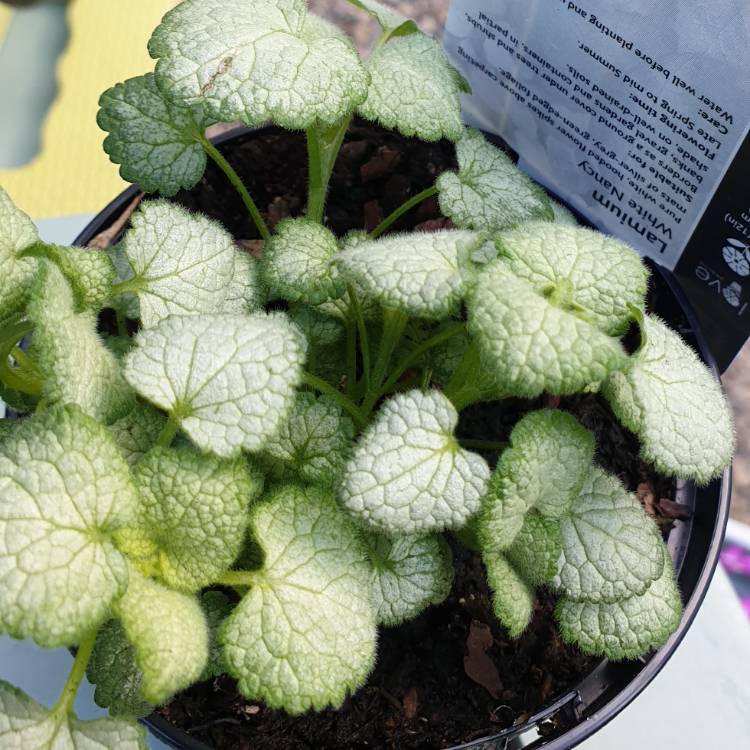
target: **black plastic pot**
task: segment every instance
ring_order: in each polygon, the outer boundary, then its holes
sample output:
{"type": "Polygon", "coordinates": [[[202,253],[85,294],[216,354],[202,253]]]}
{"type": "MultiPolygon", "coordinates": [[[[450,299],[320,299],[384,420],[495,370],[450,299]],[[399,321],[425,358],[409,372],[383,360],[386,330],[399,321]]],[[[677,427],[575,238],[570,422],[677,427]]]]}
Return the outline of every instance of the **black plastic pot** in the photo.
{"type": "MultiPolygon", "coordinates": [[[[574,747],[609,722],[640,694],[666,664],[688,631],[705,596],[718,561],[728,516],[731,490],[731,468],[727,468],[722,478],[703,488],[687,482],[678,483],[674,499],[691,511],[691,519],[681,522],[669,533],[668,544],[677,571],[685,609],[680,627],[663,648],[644,659],[617,663],[604,659],[573,689],[555,699],[521,725],[453,749],[458,750],[517,750],[543,747],[547,750],[561,750],[574,747]]],[[[718,369],[692,309],[672,274],[660,266],[652,264],[655,312],[680,333],[719,378],[718,369]]],[[[76,239],[75,244],[85,246],[99,233],[112,225],[139,192],[135,187],[124,192],[104,209],[76,239]]],[[[166,743],[181,750],[213,750],[154,713],[143,722],[154,735],[166,743]]],[[[232,140],[247,136],[247,130],[227,134],[215,141],[231,147],[232,140]]]]}

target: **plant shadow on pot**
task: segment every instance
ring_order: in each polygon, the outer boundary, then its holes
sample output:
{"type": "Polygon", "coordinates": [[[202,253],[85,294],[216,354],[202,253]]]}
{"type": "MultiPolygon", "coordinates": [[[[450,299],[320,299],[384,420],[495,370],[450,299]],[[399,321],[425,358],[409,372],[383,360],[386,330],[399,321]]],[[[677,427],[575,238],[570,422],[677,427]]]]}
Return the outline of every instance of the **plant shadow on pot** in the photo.
{"type": "MultiPolygon", "coordinates": [[[[669,549],[674,560],[685,607],[682,623],[664,647],[649,656],[635,661],[580,660],[579,672],[567,681],[555,681],[556,695],[536,702],[544,706],[520,713],[510,708],[511,716],[495,730],[485,717],[477,716],[474,732],[453,738],[453,747],[481,750],[516,750],[540,747],[556,750],[573,747],[598,730],[634,700],[666,664],[689,628],[703,600],[718,560],[729,508],[731,469],[727,469],[722,478],[703,488],[688,482],[671,483],[671,500],[681,505],[683,519],[666,532],[669,549]]],[[[351,129],[332,183],[332,205],[348,209],[327,218],[336,234],[378,223],[380,216],[433,182],[438,173],[451,166],[452,150],[437,144],[425,144],[358,123],[351,129]],[[367,142],[373,132],[378,133],[377,143],[367,142]]],[[[302,212],[306,178],[305,137],[266,128],[255,131],[240,130],[215,139],[258,198],[259,205],[268,206],[269,224],[302,212]],[[284,175],[284,187],[273,183],[279,174],[284,175]]],[[[718,377],[716,366],[693,312],[670,271],[651,263],[652,278],[649,308],[680,333],[718,377]]],[[[248,247],[257,236],[239,200],[231,193],[216,192],[224,183],[210,167],[202,182],[192,191],[178,195],[176,200],[223,222],[238,240],[248,240],[248,247]]],[[[189,750],[213,750],[211,746],[170,723],[161,713],[154,713],[144,721],[152,733],[172,746],[189,750]]],[[[130,188],[104,209],[74,242],[85,246],[115,223],[138,194],[138,188],[130,188]]],[[[418,209],[395,228],[411,228],[422,223],[427,230],[444,226],[435,202],[418,209]]],[[[415,748],[449,747],[450,741],[430,738],[423,744],[395,742],[382,747],[415,748]]],[[[371,743],[355,744],[341,734],[337,748],[376,747],[371,743]]],[[[467,689],[484,690],[465,677],[467,689]]],[[[400,700],[386,694],[393,704],[391,711],[397,710],[400,700]]],[[[228,718],[207,724],[242,723],[228,718]]],[[[508,708],[500,697],[493,702],[499,709],[508,708]]],[[[249,739],[248,747],[261,747],[249,739]]]]}

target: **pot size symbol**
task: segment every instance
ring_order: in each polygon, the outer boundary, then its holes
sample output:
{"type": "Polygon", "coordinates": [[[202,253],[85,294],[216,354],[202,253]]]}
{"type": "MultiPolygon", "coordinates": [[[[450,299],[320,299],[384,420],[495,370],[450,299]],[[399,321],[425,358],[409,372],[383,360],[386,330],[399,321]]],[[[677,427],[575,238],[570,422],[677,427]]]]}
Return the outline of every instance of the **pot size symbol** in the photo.
{"type": "Polygon", "coordinates": [[[723,290],[723,294],[727,302],[734,307],[739,307],[741,303],[742,291],[742,287],[737,282],[733,282],[723,290]]]}
{"type": "Polygon", "coordinates": [[[728,238],[722,251],[723,257],[726,262],[731,269],[740,276],[744,277],[750,275],[750,247],[747,243],[734,239],[728,238]]]}

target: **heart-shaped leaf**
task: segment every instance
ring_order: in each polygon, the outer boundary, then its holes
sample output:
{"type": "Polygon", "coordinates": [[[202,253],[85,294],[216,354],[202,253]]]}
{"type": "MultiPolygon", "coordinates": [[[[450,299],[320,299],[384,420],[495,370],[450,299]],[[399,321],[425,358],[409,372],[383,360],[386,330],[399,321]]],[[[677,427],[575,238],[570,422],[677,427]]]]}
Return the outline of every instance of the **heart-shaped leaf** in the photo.
{"type": "Polygon", "coordinates": [[[134,645],[137,666],[142,671],[141,696],[148,702],[159,705],[167,701],[173,694],[197,681],[205,668],[208,658],[208,630],[205,616],[195,597],[171,590],[143,576],[131,566],[129,583],[126,593],[114,608],[114,614],[120,618],[127,638],[134,645]]]}
{"type": "Polygon", "coordinates": [[[159,91],[153,73],[126,80],[109,89],[100,97],[97,121],[100,128],[108,133],[104,143],[104,149],[113,163],[120,165],[120,174],[124,180],[138,184],[146,193],[157,192],[166,197],[171,197],[181,189],[192,189],[204,174],[207,159],[203,144],[205,128],[213,122],[203,114],[200,106],[183,107],[167,98],[159,91]]]}
{"type": "Polygon", "coordinates": [[[238,688],[246,697],[263,700],[270,708],[282,708],[291,714],[340,706],[349,691],[357,689],[369,675],[375,655],[376,624],[369,598],[369,569],[356,528],[329,494],[316,488],[284,486],[251,511],[251,532],[264,551],[263,569],[252,573],[252,587],[222,627],[220,638],[230,673],[239,680],[238,688]]]}
{"type": "Polygon", "coordinates": [[[275,236],[265,246],[261,262],[263,277],[269,288],[286,300],[314,305],[339,297],[345,292],[345,285],[336,268],[331,262],[339,250],[338,241],[332,232],[318,223],[301,218],[283,220],[277,227],[275,236]]]}
{"type": "Polygon", "coordinates": [[[475,290],[468,301],[469,329],[479,346],[484,367],[495,373],[499,385],[507,394],[532,399],[546,392],[559,395],[573,394],[602,381],[612,372],[626,366],[627,356],[620,342],[599,330],[568,299],[567,292],[572,289],[563,283],[556,294],[546,292],[514,274],[501,258],[487,266],[479,275],[475,290]]]}
{"type": "Polygon", "coordinates": [[[102,748],[116,748],[120,750],[148,750],[145,728],[134,722],[118,719],[107,718],[90,721],[80,721],[74,716],[46,709],[23,692],[4,681],[0,681],[0,745],[6,750],[98,750],[102,748]]]}
{"type": "Polygon", "coordinates": [[[107,617],[113,601],[124,592],[128,579],[126,561],[110,539],[115,532],[132,522],[137,508],[137,496],[125,462],[105,428],[74,407],[64,407],[24,421],[0,447],[0,630],[18,638],[31,638],[40,645],[49,648],[76,644],[107,617]]]}
{"type": "Polygon", "coordinates": [[[664,568],[663,543],[657,526],[645,513],[638,499],[624,488],[619,480],[596,467],[592,467],[579,497],[574,504],[569,515],[561,519],[562,551],[558,574],[554,583],[564,594],[576,600],[609,603],[643,594],[652,583],[661,576],[664,568]]]}
{"type": "Polygon", "coordinates": [[[618,419],[640,437],[642,457],[663,473],[685,479],[693,479],[703,485],[718,476],[731,461],[734,450],[734,434],[732,414],[719,384],[693,351],[680,337],[658,318],[647,315],[642,322],[643,344],[623,370],[612,374],[603,389],[618,419]]]}
{"type": "Polygon", "coordinates": [[[551,203],[544,191],[522,172],[503,151],[488,142],[478,130],[467,130],[455,147],[459,165],[458,172],[446,171],[441,174],[436,183],[439,191],[439,201],[442,212],[453,220],[457,227],[479,230],[500,230],[533,220],[553,221],[554,215],[551,203]]]}
{"type": "Polygon", "coordinates": [[[300,333],[282,313],[247,316],[227,315],[171,316],[154,328],[143,331],[136,337],[136,347],[125,359],[125,376],[138,393],[171,413],[198,447],[224,457],[236,456],[241,450],[260,451],[269,438],[275,434],[294,403],[295,390],[301,379],[301,369],[304,358],[304,342],[300,333]]]}
{"type": "Polygon", "coordinates": [[[371,598],[378,622],[384,625],[394,626],[414,618],[429,606],[443,602],[450,592],[453,580],[452,554],[446,542],[439,535],[411,536],[400,536],[393,539],[368,533],[365,538],[369,558],[372,566],[371,581],[371,598]]]}
{"type": "Polygon", "coordinates": [[[445,138],[456,141],[462,137],[464,128],[461,118],[460,94],[462,90],[462,81],[440,44],[434,39],[418,31],[404,36],[395,36],[373,53],[367,65],[371,81],[366,101],[359,107],[358,113],[366,119],[378,122],[384,127],[397,130],[404,135],[417,137],[426,141],[435,141],[445,138]]]}
{"type": "Polygon", "coordinates": [[[443,232],[394,235],[374,241],[363,242],[343,250],[335,260],[345,280],[361,289],[365,297],[376,301],[386,308],[404,311],[411,316],[438,320],[448,317],[456,312],[466,290],[459,266],[459,256],[469,246],[476,244],[477,238],[474,233],[462,231],[441,231],[443,232]]]}
{"type": "Polygon", "coordinates": [[[244,458],[223,460],[186,446],[173,449],[153,449],[139,462],[134,471],[134,478],[141,500],[139,527],[158,550],[154,563],[155,574],[169,586],[180,590],[195,591],[217,581],[236,559],[244,542],[248,507],[261,488],[254,482],[244,458]]]}
{"type": "Polygon", "coordinates": [[[156,77],[161,89],[183,105],[203,104],[207,113],[218,122],[241,120],[250,126],[271,120],[288,129],[304,130],[319,122],[332,126],[355,109],[367,96],[368,76],[351,42],[336,28],[307,12],[306,0],[236,0],[229,4],[223,0],[185,0],[165,16],[150,40],[149,53],[157,59],[156,77]]]}
{"type": "Polygon", "coordinates": [[[479,510],[489,477],[489,468],[482,457],[461,448],[453,434],[459,416],[448,399],[439,391],[412,391],[392,397],[385,403],[357,445],[353,457],[347,465],[340,498],[348,509],[374,529],[389,535],[414,534],[460,527],[479,510]]]}
{"type": "Polygon", "coordinates": [[[58,267],[49,261],[40,261],[38,277],[30,301],[28,312],[35,325],[32,343],[38,363],[43,373],[43,395],[51,404],[76,404],[86,413],[104,423],[113,422],[125,415],[133,408],[135,402],[133,393],[124,380],[118,360],[104,345],[97,332],[97,315],[90,309],[77,314],[73,291],[58,267]]]}

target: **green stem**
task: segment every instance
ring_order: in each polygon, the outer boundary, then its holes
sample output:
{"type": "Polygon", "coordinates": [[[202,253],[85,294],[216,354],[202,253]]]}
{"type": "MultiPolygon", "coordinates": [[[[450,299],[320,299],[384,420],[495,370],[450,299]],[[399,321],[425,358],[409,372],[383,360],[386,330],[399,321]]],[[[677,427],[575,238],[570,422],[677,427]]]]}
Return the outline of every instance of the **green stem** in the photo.
{"type": "Polygon", "coordinates": [[[303,375],[303,383],[309,387],[317,391],[334,399],[353,419],[358,428],[364,428],[366,421],[361,411],[352,401],[329,384],[316,376],[306,372],[303,375]]]}
{"type": "Polygon", "coordinates": [[[115,306],[115,312],[116,322],[118,334],[121,337],[127,337],[128,335],[126,317],[124,312],[120,305],[115,306]]]}
{"type": "Polygon", "coordinates": [[[509,443],[505,441],[501,441],[483,440],[459,438],[459,442],[462,447],[469,449],[484,451],[503,451],[508,447],[509,443]]]}
{"type": "Polygon", "coordinates": [[[257,573],[249,571],[226,571],[219,579],[216,583],[230,588],[241,586],[242,587],[251,587],[257,580],[257,573]]]}
{"type": "Polygon", "coordinates": [[[170,414],[169,418],[158,438],[156,442],[156,447],[165,448],[170,447],[180,428],[179,420],[172,414],[170,414]]]}
{"type": "Polygon", "coordinates": [[[73,713],[74,705],[77,692],[84,675],[96,641],[97,631],[94,631],[82,641],[78,648],[74,662],[62,692],[52,711],[61,720],[73,713]]]}
{"type": "Polygon", "coordinates": [[[349,315],[346,320],[346,356],[347,360],[346,381],[346,392],[348,397],[352,399],[354,394],[357,382],[357,334],[356,321],[349,315]]]}
{"type": "Polygon", "coordinates": [[[219,151],[207,138],[201,138],[201,144],[208,155],[224,173],[237,191],[254,222],[262,238],[268,242],[271,238],[271,234],[258,208],[244,184],[236,172],[219,151]]]}
{"type": "Polygon", "coordinates": [[[43,375],[37,363],[25,352],[18,346],[15,346],[11,351],[11,355],[19,366],[34,379],[41,379],[43,375]]]}
{"type": "Polygon", "coordinates": [[[308,218],[319,223],[323,223],[327,195],[333,170],[353,116],[349,115],[340,121],[337,125],[326,129],[313,126],[307,130],[307,138],[309,165],[309,189],[307,213],[308,218]]]}
{"type": "Polygon", "coordinates": [[[409,199],[381,222],[370,234],[370,239],[376,239],[389,229],[396,221],[413,208],[421,203],[437,194],[438,190],[436,186],[432,186],[409,199]]]}
{"type": "Polygon", "coordinates": [[[127,280],[113,285],[110,291],[110,299],[112,300],[125,294],[139,292],[142,288],[142,283],[141,279],[137,277],[132,278],[127,280]]]}
{"type": "Polygon", "coordinates": [[[394,351],[402,335],[408,321],[407,315],[403,311],[389,310],[385,309],[383,312],[384,316],[383,333],[381,340],[380,349],[372,372],[370,388],[366,394],[362,407],[363,414],[367,417],[380,397],[386,372],[394,351]]]}
{"type": "Polygon", "coordinates": [[[316,128],[310,128],[307,132],[309,174],[307,217],[314,222],[322,223],[325,209],[326,189],[324,182],[320,138],[316,128]]]}
{"type": "Polygon", "coordinates": [[[382,391],[385,392],[391,390],[396,384],[403,374],[423,356],[428,351],[438,346],[457,335],[462,334],[465,330],[465,323],[458,323],[447,328],[421,343],[406,357],[402,361],[397,367],[383,386],[382,391]]]}
{"type": "Polygon", "coordinates": [[[15,320],[0,331],[0,381],[10,389],[32,396],[40,396],[42,391],[42,379],[32,370],[28,371],[10,366],[8,360],[22,339],[33,330],[34,326],[30,321],[21,321],[15,320]]]}
{"type": "Polygon", "coordinates": [[[359,335],[360,347],[362,358],[363,375],[362,380],[365,393],[369,392],[370,388],[371,362],[371,354],[370,350],[369,337],[360,302],[357,293],[350,284],[347,288],[349,299],[349,311],[354,317],[359,335]]]}

